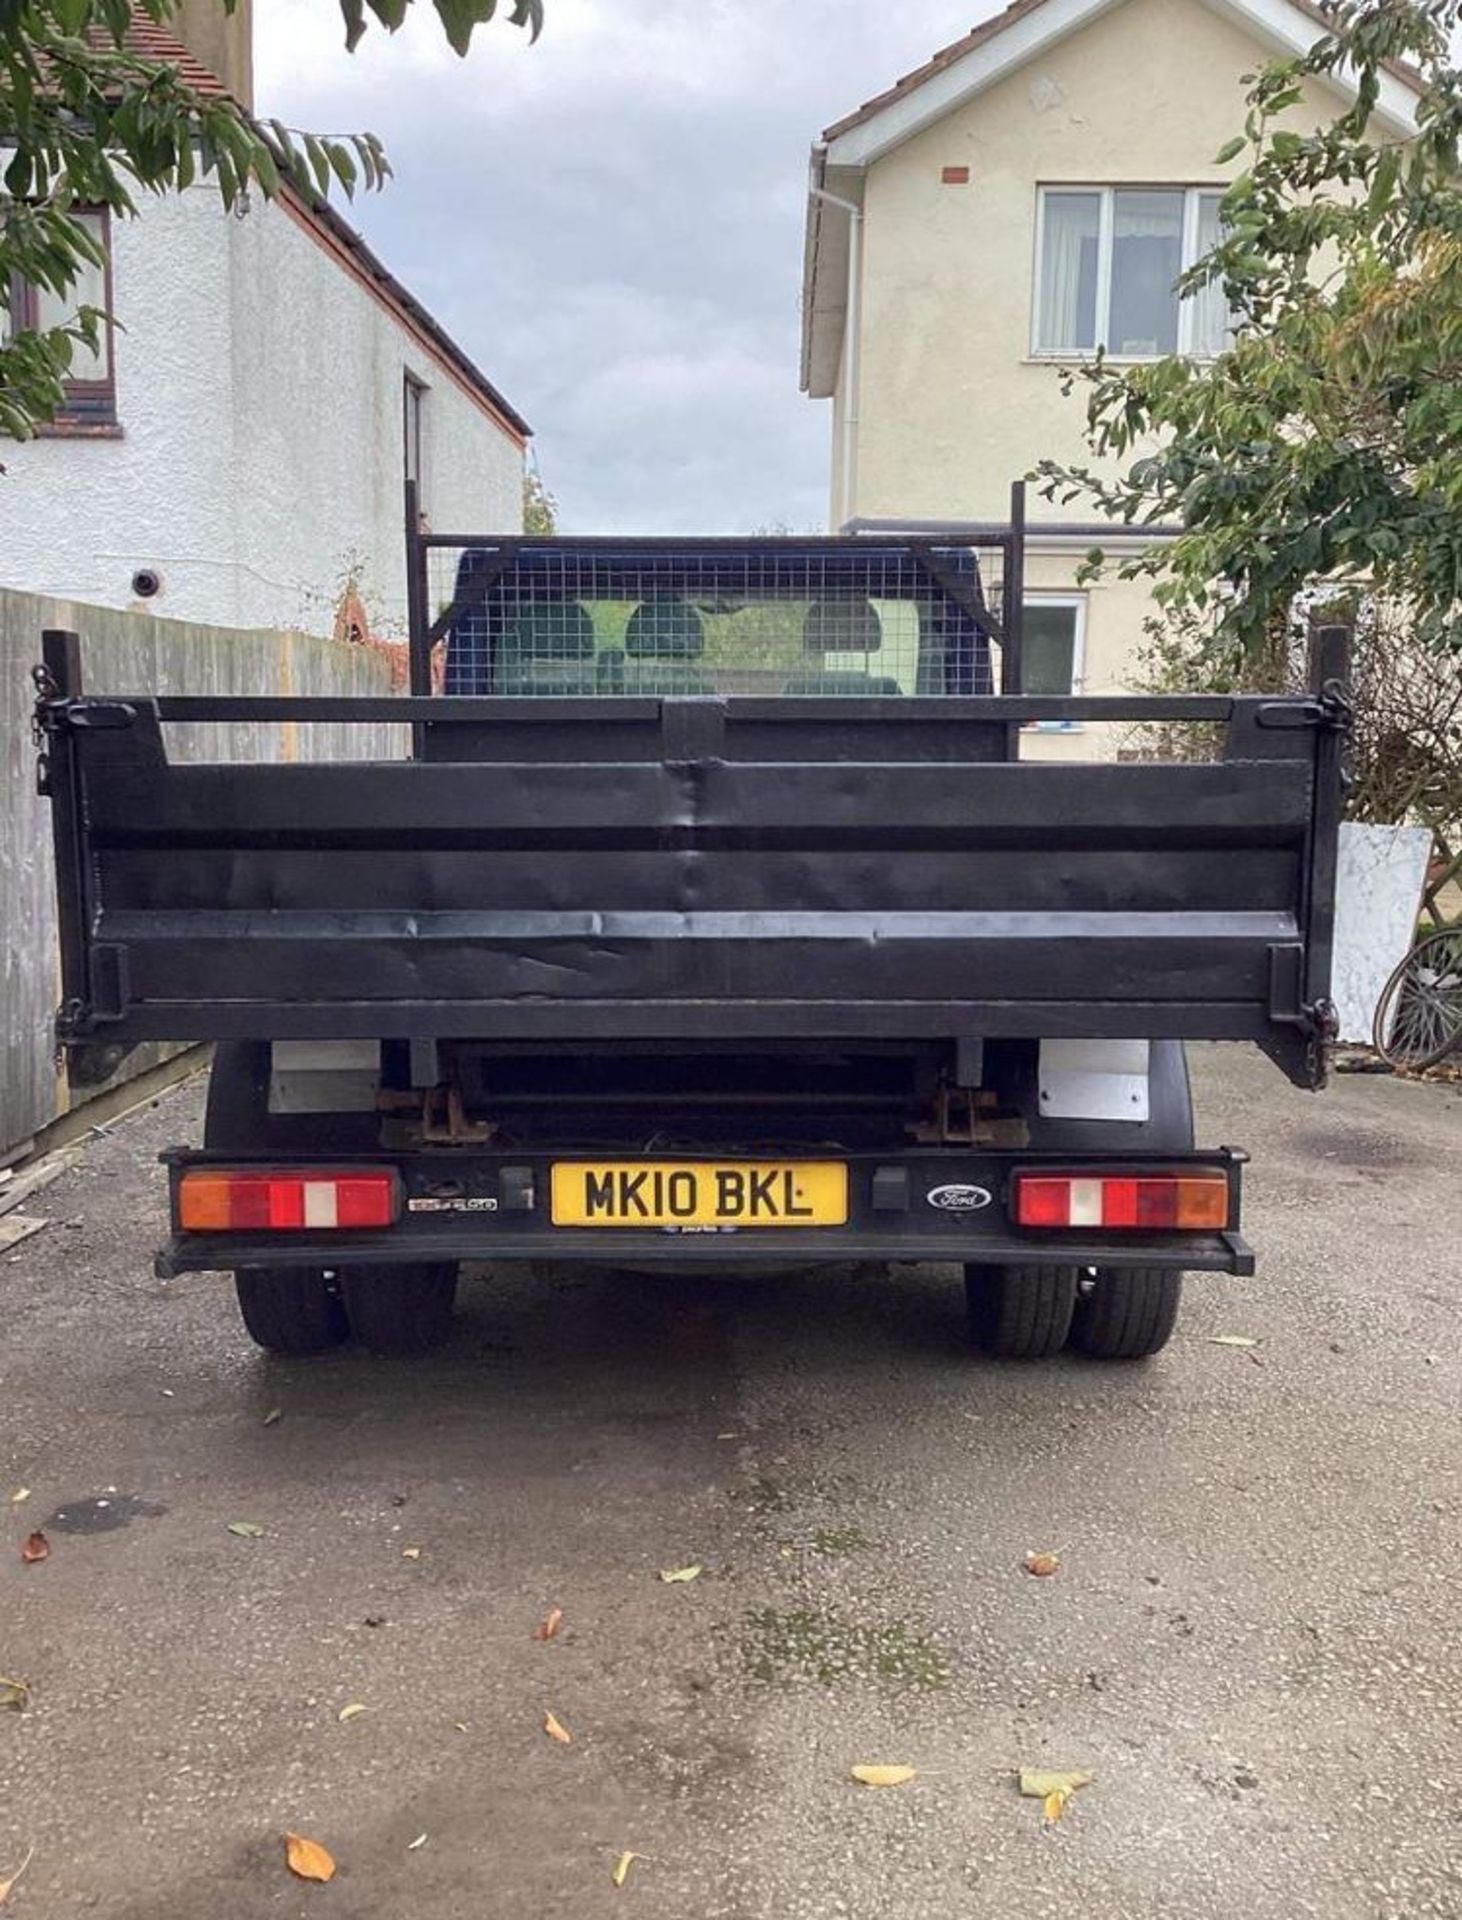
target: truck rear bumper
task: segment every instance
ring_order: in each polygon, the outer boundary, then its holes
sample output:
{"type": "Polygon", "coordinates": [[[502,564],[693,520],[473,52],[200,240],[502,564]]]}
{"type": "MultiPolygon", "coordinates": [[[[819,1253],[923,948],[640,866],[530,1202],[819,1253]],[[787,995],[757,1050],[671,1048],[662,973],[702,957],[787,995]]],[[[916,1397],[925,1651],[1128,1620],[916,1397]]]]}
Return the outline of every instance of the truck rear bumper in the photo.
{"type": "MultiPolygon", "coordinates": [[[[175,1150],[162,1157],[169,1168],[174,1231],[155,1263],[160,1278],[189,1272],[289,1265],[328,1266],[546,1259],[626,1266],[760,1265],[878,1260],[1171,1268],[1249,1275],[1256,1261],[1240,1229],[1243,1153],[1227,1148],[1184,1154],[1064,1154],[943,1148],[894,1153],[833,1155],[848,1168],[848,1219],[840,1226],[558,1227],[550,1217],[550,1172],[554,1159],[586,1157],[463,1150],[330,1157],[329,1167],[390,1168],[400,1179],[404,1204],[393,1226],[368,1230],[310,1229],[188,1232],[178,1228],[178,1184],[189,1170],[229,1168],[295,1172],[319,1163],[273,1156],[175,1150]],[[1084,1228],[1038,1231],[1018,1226],[1010,1208],[1015,1174],[1058,1169],[1085,1176],[1137,1173],[1223,1173],[1229,1188],[1228,1224],[1223,1230],[1155,1232],[1084,1228]],[[950,1192],[966,1192],[975,1204],[949,1207],[950,1192]]],[[[677,1154],[677,1162],[727,1157],[677,1154]]]]}

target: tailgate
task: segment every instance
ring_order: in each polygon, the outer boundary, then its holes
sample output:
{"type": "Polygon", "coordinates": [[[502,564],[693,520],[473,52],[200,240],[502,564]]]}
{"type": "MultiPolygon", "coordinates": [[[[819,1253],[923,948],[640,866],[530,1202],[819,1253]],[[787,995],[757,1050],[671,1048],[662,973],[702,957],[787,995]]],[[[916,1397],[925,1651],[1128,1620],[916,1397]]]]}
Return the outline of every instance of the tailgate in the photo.
{"type": "Polygon", "coordinates": [[[1074,1035],[1256,1040],[1300,1083],[1320,1074],[1329,977],[1341,716],[1326,700],[884,700],[592,699],[279,700],[84,698],[71,636],[49,636],[43,774],[55,807],[63,947],[62,1037],[73,1044],[254,1037],[815,1038],[1074,1035]],[[397,720],[416,720],[423,757],[401,763],[178,764],[167,756],[166,722],[397,720]],[[1024,719],[1223,719],[1228,749],[1212,763],[1025,763],[1010,759],[1024,719]]]}

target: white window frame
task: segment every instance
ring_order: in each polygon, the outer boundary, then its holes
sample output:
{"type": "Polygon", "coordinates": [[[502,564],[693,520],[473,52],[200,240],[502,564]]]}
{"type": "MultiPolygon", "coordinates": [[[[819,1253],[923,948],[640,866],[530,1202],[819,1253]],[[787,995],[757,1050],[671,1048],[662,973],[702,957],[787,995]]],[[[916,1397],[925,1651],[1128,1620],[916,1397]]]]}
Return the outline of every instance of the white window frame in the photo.
{"type": "MultiPolygon", "coordinates": [[[[1080,695],[1085,689],[1086,643],[1089,596],[1080,592],[1036,589],[1026,591],[1022,598],[1022,608],[1049,607],[1073,610],[1075,616],[1073,634],[1071,692],[1072,697],[1080,695]]],[[[1036,733],[1051,734],[1077,733],[1084,730],[1082,722],[1069,720],[1029,722],[1023,730],[1036,733]]]]}
{"type": "MultiPolygon", "coordinates": [[[[1046,362],[1083,362],[1103,346],[1109,328],[1116,194],[1123,192],[1181,192],[1184,196],[1180,269],[1185,274],[1196,262],[1200,201],[1207,196],[1220,196],[1228,190],[1225,184],[1186,184],[1169,182],[1126,182],[1110,184],[1051,182],[1038,185],[1030,322],[1030,358],[1046,362]],[[1099,212],[1095,342],[1092,348],[1051,348],[1040,345],[1046,204],[1048,195],[1088,193],[1100,197],[1099,212]]],[[[1179,302],[1177,353],[1196,360],[1212,359],[1214,355],[1196,350],[1192,342],[1197,304],[1190,296],[1179,302]]],[[[1123,365],[1165,358],[1161,355],[1122,355],[1108,352],[1107,358],[1123,365]]]]}
{"type": "Polygon", "coordinates": [[[402,370],[401,407],[403,451],[402,480],[416,479],[418,512],[424,517],[430,510],[427,477],[429,462],[430,410],[428,403],[431,386],[408,364],[402,370]]]}

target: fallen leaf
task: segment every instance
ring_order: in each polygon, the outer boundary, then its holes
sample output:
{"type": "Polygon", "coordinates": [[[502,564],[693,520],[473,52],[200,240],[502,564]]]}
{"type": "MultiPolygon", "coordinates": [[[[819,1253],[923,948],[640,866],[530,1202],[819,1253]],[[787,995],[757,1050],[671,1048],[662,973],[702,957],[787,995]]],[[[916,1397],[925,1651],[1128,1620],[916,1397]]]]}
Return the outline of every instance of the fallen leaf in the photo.
{"type": "Polygon", "coordinates": [[[545,1715],[543,1730],[551,1739],[560,1744],[567,1745],[572,1743],[572,1735],[557,1719],[552,1713],[548,1711],[545,1715]]]}
{"type": "Polygon", "coordinates": [[[320,1843],[289,1831],[284,1835],[287,1865],[297,1877],[314,1882],[329,1882],[336,1874],[336,1864],[332,1856],[320,1843]]]}
{"type": "Polygon", "coordinates": [[[262,1525],[249,1521],[238,1521],[228,1524],[227,1531],[231,1534],[241,1538],[255,1539],[263,1537],[265,1531],[262,1525]]]}
{"type": "Polygon", "coordinates": [[[458,1721],[453,1723],[454,1729],[460,1733],[465,1734],[468,1732],[468,1724],[463,1722],[458,1721]]]}
{"type": "Polygon", "coordinates": [[[1231,1348],[1246,1349],[1253,1349],[1260,1344],[1257,1338],[1235,1334],[1222,1334],[1217,1336],[1210,1336],[1210,1343],[1231,1348]]]}
{"type": "Polygon", "coordinates": [[[899,1786],[916,1778],[916,1769],[902,1765],[856,1765],[851,1768],[852,1778],[865,1785],[878,1788],[899,1786]]]}
{"type": "Polygon", "coordinates": [[[701,1565],[693,1564],[687,1566],[671,1569],[662,1569],[659,1573],[659,1578],[663,1583],[672,1584],[688,1583],[698,1578],[703,1570],[701,1565]]]}
{"type": "Polygon", "coordinates": [[[1067,1803],[1073,1794],[1093,1781],[1094,1776],[1091,1772],[1079,1770],[1059,1771],[1021,1768],[1019,1772],[1019,1791],[1024,1796],[1042,1800],[1044,1817],[1047,1823],[1054,1823],[1062,1817],[1067,1803]]]}
{"type": "Polygon", "coordinates": [[[278,1423],[283,1417],[281,1408],[276,1407],[271,1409],[263,1416],[262,1424],[267,1427],[278,1423]]]}
{"type": "Polygon", "coordinates": [[[30,1687],[28,1682],[0,1675],[0,1708],[9,1708],[24,1712],[29,1702],[30,1687]]]}
{"type": "Polygon", "coordinates": [[[1051,1577],[1059,1571],[1060,1561],[1058,1554],[1048,1552],[1044,1553],[1027,1552],[1025,1561],[1026,1571],[1035,1577],[1051,1577]]]}
{"type": "Polygon", "coordinates": [[[341,1708],[336,1718],[342,1723],[350,1721],[370,1711],[366,1704],[357,1702],[349,1704],[341,1708]]]}
{"type": "Polygon", "coordinates": [[[50,1545],[43,1531],[35,1530],[25,1540],[21,1549],[21,1557],[24,1563],[31,1564],[45,1560],[50,1554],[50,1545]]]}
{"type": "Polygon", "coordinates": [[[560,1608],[554,1607],[547,1615],[541,1623],[535,1628],[533,1637],[540,1642],[548,1642],[556,1636],[562,1624],[563,1614],[560,1608]]]}
{"type": "Polygon", "coordinates": [[[14,1873],[7,1878],[0,1879],[0,1905],[5,1905],[9,1895],[29,1866],[34,1853],[34,1846],[28,1848],[24,1858],[14,1873]]]}
{"type": "Polygon", "coordinates": [[[421,1546],[408,1546],[402,1550],[402,1558],[412,1561],[417,1561],[421,1558],[422,1550],[421,1546]]]}
{"type": "Polygon", "coordinates": [[[28,1487],[22,1486],[14,1491],[10,1497],[11,1504],[21,1504],[29,1498],[32,1490],[28,1487]]]}
{"type": "Polygon", "coordinates": [[[413,1851],[418,1850],[425,1845],[428,1837],[427,1833],[423,1832],[407,1844],[407,1851],[413,1851]]]}
{"type": "Polygon", "coordinates": [[[632,1865],[639,1856],[634,1851],[624,1851],[618,1858],[612,1870],[611,1876],[612,1884],[617,1888],[622,1888],[625,1884],[632,1865]]]}

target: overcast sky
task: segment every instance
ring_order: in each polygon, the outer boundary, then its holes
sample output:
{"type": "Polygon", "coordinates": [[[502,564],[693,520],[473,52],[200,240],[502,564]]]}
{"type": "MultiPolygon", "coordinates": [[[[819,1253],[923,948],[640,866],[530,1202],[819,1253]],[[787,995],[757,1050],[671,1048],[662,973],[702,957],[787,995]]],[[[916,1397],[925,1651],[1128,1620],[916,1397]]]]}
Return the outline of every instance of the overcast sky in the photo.
{"type": "Polygon", "coordinates": [[[465,62],[450,53],[425,0],[394,40],[373,26],[354,55],[346,55],[332,0],[257,0],[257,106],[295,125],[331,132],[367,127],[383,136],[397,174],[383,194],[358,200],[346,215],[535,427],[540,467],[570,531],[737,531],[781,523],[800,530],[824,525],[828,490],[828,406],[798,393],[798,310],[807,153],[816,132],[995,10],[994,0],[546,0],[548,25],[536,46],[505,24],[479,29],[465,62]]]}

